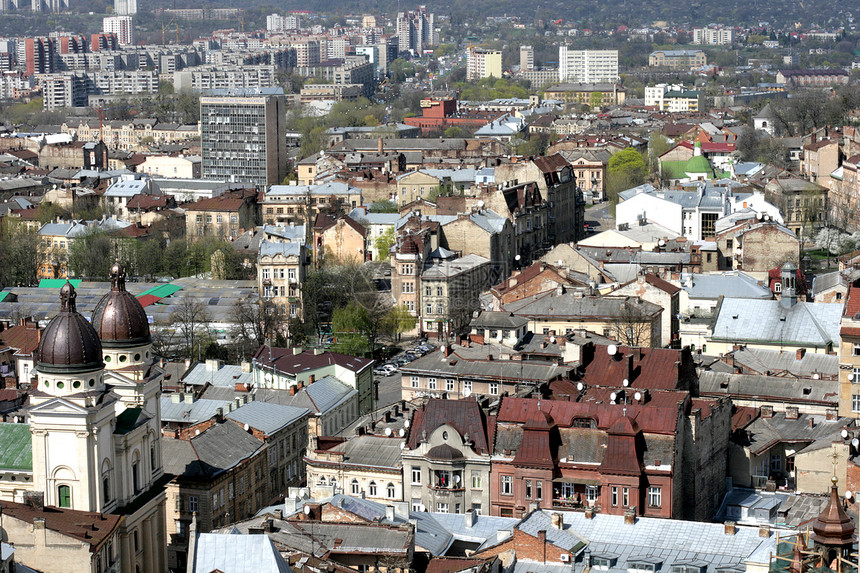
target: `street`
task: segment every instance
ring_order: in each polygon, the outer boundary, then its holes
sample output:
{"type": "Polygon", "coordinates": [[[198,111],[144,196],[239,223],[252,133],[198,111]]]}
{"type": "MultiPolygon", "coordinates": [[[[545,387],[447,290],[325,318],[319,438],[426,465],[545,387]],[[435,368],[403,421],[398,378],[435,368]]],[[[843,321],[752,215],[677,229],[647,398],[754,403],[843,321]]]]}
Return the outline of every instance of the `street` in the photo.
{"type": "Polygon", "coordinates": [[[610,203],[604,202],[586,208],[584,221],[589,230],[589,234],[598,233],[615,228],[615,222],[610,203]]]}

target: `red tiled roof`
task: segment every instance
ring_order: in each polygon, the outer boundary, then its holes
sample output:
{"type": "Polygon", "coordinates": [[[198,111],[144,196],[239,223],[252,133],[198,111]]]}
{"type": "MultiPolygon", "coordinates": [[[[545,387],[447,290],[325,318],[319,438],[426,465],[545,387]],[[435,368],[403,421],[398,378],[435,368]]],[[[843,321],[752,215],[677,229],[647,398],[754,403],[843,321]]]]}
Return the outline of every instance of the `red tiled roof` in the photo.
{"type": "Polygon", "coordinates": [[[37,510],[26,504],[4,501],[2,505],[2,515],[14,518],[32,525],[35,518],[44,518],[46,528],[90,545],[90,551],[95,552],[117,531],[124,517],[118,515],[89,512],[47,506],[41,510],[37,510]]]}
{"type": "Polygon", "coordinates": [[[679,292],[681,288],[671,283],[652,273],[646,273],[645,278],[646,282],[667,293],[673,295],[679,292]]]}
{"type": "Polygon", "coordinates": [[[731,430],[733,431],[746,427],[749,423],[758,418],[760,412],[758,408],[742,406],[735,406],[732,416],[731,423],[731,430]]]}
{"type": "Polygon", "coordinates": [[[250,192],[251,196],[256,196],[256,191],[252,190],[241,190],[237,191],[230,191],[214,197],[206,199],[202,199],[185,207],[185,211],[238,211],[244,202],[246,197],[246,193],[250,192]]]}
{"type": "Polygon", "coordinates": [[[415,411],[410,427],[410,432],[407,444],[410,449],[414,449],[418,447],[424,431],[429,435],[432,431],[444,424],[449,424],[463,436],[467,434],[473,442],[475,451],[479,453],[489,453],[488,428],[487,418],[477,402],[473,400],[448,400],[432,399],[421,409],[415,411]]]}
{"type": "Polygon", "coordinates": [[[542,156],[534,158],[533,162],[544,173],[554,172],[563,168],[564,166],[569,165],[568,161],[560,154],[555,154],[548,156],[542,156]]]}
{"type": "Polygon", "coordinates": [[[729,153],[735,151],[735,143],[717,142],[702,142],[702,149],[703,153],[720,153],[718,152],[729,153]]]}
{"type": "MultiPolygon", "coordinates": [[[[457,573],[466,569],[479,568],[481,564],[485,563],[488,559],[474,558],[462,558],[434,557],[429,562],[426,568],[426,573],[457,573]]],[[[494,560],[496,556],[489,558],[494,560]]]]}
{"type": "Polygon", "coordinates": [[[147,294],[137,298],[142,307],[146,307],[156,303],[161,299],[155,295],[147,294]]]}
{"type": "Polygon", "coordinates": [[[35,208],[26,208],[24,209],[14,209],[10,210],[10,213],[23,219],[32,220],[38,219],[39,210],[35,208]]]}
{"type": "Polygon", "coordinates": [[[118,230],[111,233],[112,236],[135,238],[145,237],[150,235],[150,227],[146,227],[133,224],[118,230]]]}
{"type": "Polygon", "coordinates": [[[524,269],[518,275],[514,275],[490,289],[500,294],[504,294],[509,291],[532,280],[537,277],[543,272],[548,272],[553,274],[556,278],[565,282],[570,282],[565,279],[552,267],[542,262],[536,262],[524,269]],[[516,280],[516,285],[508,286],[513,278],[516,280]]]}
{"type": "Polygon", "coordinates": [[[4,344],[15,349],[19,354],[31,354],[37,349],[39,342],[38,326],[33,323],[28,323],[24,325],[18,325],[11,327],[0,333],[0,340],[4,344]]]}
{"type": "Polygon", "coordinates": [[[152,209],[165,208],[168,203],[169,196],[165,195],[157,195],[137,194],[130,198],[127,204],[127,209],[131,211],[139,209],[145,211],[152,209]]]}
{"type": "Polygon", "coordinates": [[[683,350],[659,348],[633,348],[625,346],[617,346],[616,356],[609,356],[605,345],[596,345],[594,353],[594,358],[585,367],[582,382],[590,386],[595,385],[619,388],[625,378],[629,380],[630,387],[637,388],[672,390],[681,389],[685,380],[680,380],[683,374],[681,370],[689,356],[685,356],[683,350]],[[631,354],[633,358],[632,369],[628,372],[628,361],[631,354]]]}
{"type": "Polygon", "coordinates": [[[557,432],[552,432],[555,423],[551,416],[543,410],[535,409],[531,413],[524,426],[521,442],[513,461],[514,466],[521,466],[543,468],[553,468],[558,448],[558,440],[553,440],[553,435],[557,436],[557,432]]]}
{"type": "Polygon", "coordinates": [[[849,317],[853,317],[860,313],[860,289],[853,286],[849,286],[845,305],[844,316],[849,317]]]}

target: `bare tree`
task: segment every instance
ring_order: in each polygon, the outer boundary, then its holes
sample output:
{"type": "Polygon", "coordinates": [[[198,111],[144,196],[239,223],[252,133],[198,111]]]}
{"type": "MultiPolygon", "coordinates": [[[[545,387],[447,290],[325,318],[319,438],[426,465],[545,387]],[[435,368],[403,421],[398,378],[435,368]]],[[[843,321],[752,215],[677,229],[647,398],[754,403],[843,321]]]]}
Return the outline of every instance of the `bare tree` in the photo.
{"type": "Polygon", "coordinates": [[[283,337],[286,325],[284,315],[277,305],[263,299],[253,299],[249,297],[236,303],[232,311],[232,317],[235,324],[235,335],[239,342],[239,349],[241,353],[252,352],[261,346],[283,337]]]}
{"type": "Polygon", "coordinates": [[[200,355],[201,351],[200,345],[201,339],[208,337],[209,331],[208,326],[211,319],[204,303],[184,295],[170,317],[172,322],[177,328],[185,343],[185,352],[187,356],[193,355],[195,351],[200,355]]]}
{"type": "Polygon", "coordinates": [[[620,343],[629,346],[652,346],[652,318],[642,307],[644,302],[637,297],[628,297],[622,304],[620,313],[611,321],[611,329],[613,337],[620,343]]]}

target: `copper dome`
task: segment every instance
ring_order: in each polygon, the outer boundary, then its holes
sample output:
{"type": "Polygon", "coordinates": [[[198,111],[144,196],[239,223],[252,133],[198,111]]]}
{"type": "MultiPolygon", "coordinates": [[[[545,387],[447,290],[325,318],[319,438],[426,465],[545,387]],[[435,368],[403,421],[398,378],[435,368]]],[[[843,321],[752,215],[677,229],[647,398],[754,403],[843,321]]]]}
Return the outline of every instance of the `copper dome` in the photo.
{"type": "Polygon", "coordinates": [[[839,496],[836,483],[836,479],[834,476],[828,504],[822,512],[813,523],[813,540],[822,545],[840,546],[852,544],[855,539],[855,525],[842,506],[842,501],[839,496]]]}
{"type": "Polygon", "coordinates": [[[73,286],[67,282],[60,290],[61,310],[50,322],[42,334],[38,349],[37,368],[40,372],[57,373],[87,372],[103,368],[102,350],[98,335],[93,327],[81,314],[77,313],[75,301],[76,294],[73,286]]]}
{"type": "Polygon", "coordinates": [[[147,315],[137,298],[125,289],[125,272],[121,264],[115,263],[111,268],[110,273],[112,286],[110,291],[99,301],[93,313],[93,324],[104,347],[110,348],[148,344],[151,340],[147,315]]]}

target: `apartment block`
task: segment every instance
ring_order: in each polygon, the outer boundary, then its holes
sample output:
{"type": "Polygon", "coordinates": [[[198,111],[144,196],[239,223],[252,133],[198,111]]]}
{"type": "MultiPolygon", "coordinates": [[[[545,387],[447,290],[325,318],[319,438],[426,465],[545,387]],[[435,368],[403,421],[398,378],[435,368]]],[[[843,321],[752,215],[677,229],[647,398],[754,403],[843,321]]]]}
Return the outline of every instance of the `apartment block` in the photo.
{"type": "Polygon", "coordinates": [[[564,82],[586,83],[605,82],[615,82],[619,79],[618,64],[618,50],[573,50],[563,44],[559,49],[559,81],[564,82]]]}

